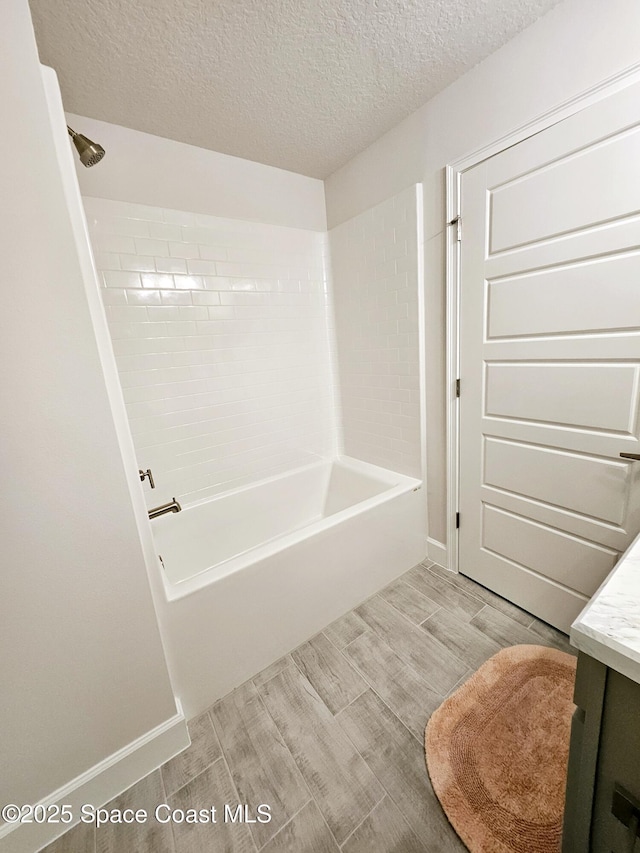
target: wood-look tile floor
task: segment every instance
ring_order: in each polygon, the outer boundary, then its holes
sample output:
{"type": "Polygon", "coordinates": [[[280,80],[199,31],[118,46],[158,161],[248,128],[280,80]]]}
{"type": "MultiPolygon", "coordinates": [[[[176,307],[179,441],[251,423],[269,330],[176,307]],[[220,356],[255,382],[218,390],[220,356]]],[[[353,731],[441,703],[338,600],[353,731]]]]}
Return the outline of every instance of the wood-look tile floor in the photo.
{"type": "Polygon", "coordinates": [[[566,636],[466,578],[451,573],[430,562],[416,566],[373,597],[240,687],[189,723],[192,746],[108,804],[109,808],[147,808],[151,813],[159,802],[181,809],[248,803],[252,811],[261,803],[272,807],[270,823],[162,824],[152,820],[143,825],[94,827],[82,823],[46,849],[46,853],[297,853],[460,853],[466,849],[449,825],[432,790],[424,764],[423,730],[430,713],[486,659],[505,646],[523,643],[550,645],[571,652],[566,636]]]}

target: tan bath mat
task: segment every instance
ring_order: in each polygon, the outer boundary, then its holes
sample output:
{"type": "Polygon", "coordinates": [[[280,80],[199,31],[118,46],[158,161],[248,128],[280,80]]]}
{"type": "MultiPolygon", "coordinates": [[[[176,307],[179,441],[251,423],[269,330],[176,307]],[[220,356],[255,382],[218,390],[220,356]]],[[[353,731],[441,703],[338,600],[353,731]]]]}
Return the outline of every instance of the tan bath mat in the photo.
{"type": "Polygon", "coordinates": [[[425,731],[425,748],[428,771],[435,791],[453,827],[472,853],[560,853],[571,717],[574,709],[572,701],[576,662],[571,655],[549,648],[531,645],[519,645],[502,650],[490,659],[431,715],[425,731]]]}

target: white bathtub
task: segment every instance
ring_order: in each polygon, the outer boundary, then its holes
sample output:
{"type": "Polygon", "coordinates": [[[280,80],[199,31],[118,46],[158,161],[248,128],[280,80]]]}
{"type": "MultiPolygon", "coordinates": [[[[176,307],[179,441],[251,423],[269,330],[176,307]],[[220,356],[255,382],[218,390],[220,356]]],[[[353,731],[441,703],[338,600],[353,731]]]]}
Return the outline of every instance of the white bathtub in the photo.
{"type": "Polygon", "coordinates": [[[175,688],[188,717],[196,715],[233,688],[291,650],[425,557],[425,507],[421,481],[346,457],[334,462],[320,463],[187,507],[180,513],[162,516],[151,522],[161,566],[165,596],[159,615],[175,688]]]}

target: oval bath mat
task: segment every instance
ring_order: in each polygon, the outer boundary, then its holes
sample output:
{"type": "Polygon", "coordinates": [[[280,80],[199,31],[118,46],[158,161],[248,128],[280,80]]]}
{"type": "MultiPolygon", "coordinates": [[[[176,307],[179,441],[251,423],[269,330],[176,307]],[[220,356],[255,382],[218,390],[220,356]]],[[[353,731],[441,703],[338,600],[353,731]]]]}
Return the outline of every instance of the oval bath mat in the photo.
{"type": "Polygon", "coordinates": [[[425,749],[427,765],[434,790],[450,822],[471,853],[560,853],[562,825],[576,661],[572,656],[554,649],[531,645],[520,645],[504,649],[485,662],[478,671],[433,713],[425,730],[425,749]]]}

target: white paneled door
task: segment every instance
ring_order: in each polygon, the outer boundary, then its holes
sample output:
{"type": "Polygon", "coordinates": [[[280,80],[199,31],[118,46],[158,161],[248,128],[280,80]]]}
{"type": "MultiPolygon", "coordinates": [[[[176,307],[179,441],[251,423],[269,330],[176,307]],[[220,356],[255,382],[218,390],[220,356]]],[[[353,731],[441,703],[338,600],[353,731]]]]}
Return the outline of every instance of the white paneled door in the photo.
{"type": "Polygon", "coordinates": [[[638,414],[640,370],[640,86],[632,86],[473,167],[462,175],[461,196],[462,217],[460,323],[460,571],[565,631],[640,529],[640,463],[621,459],[620,453],[640,453],[638,414]]]}

